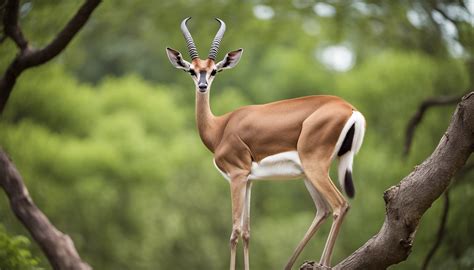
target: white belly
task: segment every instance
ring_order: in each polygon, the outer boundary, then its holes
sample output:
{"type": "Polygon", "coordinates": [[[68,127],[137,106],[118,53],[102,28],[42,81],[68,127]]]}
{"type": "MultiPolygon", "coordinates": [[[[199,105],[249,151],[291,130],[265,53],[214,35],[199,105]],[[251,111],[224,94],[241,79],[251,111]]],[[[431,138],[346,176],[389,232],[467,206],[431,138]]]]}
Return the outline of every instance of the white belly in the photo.
{"type": "MultiPolygon", "coordinates": [[[[297,151],[289,151],[280,153],[266,157],[259,162],[252,162],[251,171],[248,178],[250,180],[286,180],[295,179],[303,177],[304,173],[301,164],[297,151]]],[[[221,170],[216,166],[219,172],[229,181],[230,179],[229,175],[221,170]]]]}

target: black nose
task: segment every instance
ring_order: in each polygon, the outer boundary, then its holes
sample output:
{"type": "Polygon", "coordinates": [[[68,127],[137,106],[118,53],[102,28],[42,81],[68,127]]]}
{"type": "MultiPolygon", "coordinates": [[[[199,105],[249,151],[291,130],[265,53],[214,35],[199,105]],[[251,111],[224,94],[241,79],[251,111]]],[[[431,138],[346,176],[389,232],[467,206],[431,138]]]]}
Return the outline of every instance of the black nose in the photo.
{"type": "Polygon", "coordinates": [[[208,85],[204,83],[202,83],[198,85],[199,89],[202,90],[206,90],[208,85]]]}

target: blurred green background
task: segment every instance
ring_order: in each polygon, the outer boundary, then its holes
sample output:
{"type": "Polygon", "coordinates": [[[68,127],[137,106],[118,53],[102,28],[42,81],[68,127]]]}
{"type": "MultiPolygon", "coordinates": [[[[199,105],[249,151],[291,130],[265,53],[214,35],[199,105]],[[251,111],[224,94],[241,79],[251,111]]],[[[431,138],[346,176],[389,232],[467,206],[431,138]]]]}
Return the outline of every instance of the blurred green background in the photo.
{"type": "MultiPolygon", "coordinates": [[[[211,155],[199,140],[194,121],[194,85],[188,75],[173,68],[166,59],[165,46],[173,47],[188,56],[179,26],[183,17],[194,16],[188,24],[201,56],[206,56],[219,23],[212,19],[218,16],[228,24],[218,57],[222,59],[226,52],[242,47],[245,51],[239,65],[233,70],[220,73],[211,90],[211,103],[214,114],[222,114],[244,105],[314,94],[337,94],[355,105],[366,117],[368,125],[364,144],[355,161],[354,172],[356,195],[335,247],[333,265],[350,254],[378,231],[384,219],[383,191],[398,182],[431,153],[448,125],[454,105],[430,110],[416,133],[410,157],[403,159],[402,152],[405,126],[420,102],[429,97],[443,95],[460,95],[474,87],[474,1],[386,1],[338,0],[246,1],[212,0],[128,1],[103,1],[67,49],[50,63],[27,71],[20,78],[0,122],[0,144],[11,156],[25,180],[34,200],[58,228],[72,237],[82,257],[96,269],[227,269],[229,259],[228,242],[231,226],[229,185],[214,168],[211,155]]],[[[310,197],[302,181],[255,183],[252,198],[251,268],[256,269],[281,269],[311,222],[315,211],[310,197]]],[[[474,182],[460,179],[451,189],[451,204],[445,237],[431,265],[433,269],[472,269],[474,265],[474,208],[469,207],[474,198],[474,182]]],[[[0,269],[50,269],[46,259],[10,210],[6,196],[0,197],[0,269]]],[[[21,24],[32,45],[39,47],[47,44],[75,12],[83,1],[61,0],[21,1],[21,24]]],[[[437,200],[422,219],[410,258],[390,269],[418,269],[435,239],[443,202],[437,200]]],[[[307,259],[319,259],[329,230],[328,221],[308,245],[296,265],[307,259]]],[[[9,39],[0,44],[0,67],[3,72],[17,50],[9,39]]],[[[242,267],[242,256],[239,252],[238,265],[242,267]]],[[[472,179],[473,173],[463,177],[472,179]]]]}

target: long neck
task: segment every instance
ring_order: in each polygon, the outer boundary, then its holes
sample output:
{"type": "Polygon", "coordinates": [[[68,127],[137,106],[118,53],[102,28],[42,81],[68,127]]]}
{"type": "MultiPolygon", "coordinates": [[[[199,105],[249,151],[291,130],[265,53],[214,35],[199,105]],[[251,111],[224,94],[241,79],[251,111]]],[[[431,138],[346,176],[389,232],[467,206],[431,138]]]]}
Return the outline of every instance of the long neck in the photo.
{"type": "Polygon", "coordinates": [[[218,117],[214,116],[210,108],[209,97],[209,90],[205,93],[201,93],[198,91],[196,91],[196,121],[200,137],[203,142],[208,149],[213,153],[219,139],[220,129],[220,120],[218,117]]]}

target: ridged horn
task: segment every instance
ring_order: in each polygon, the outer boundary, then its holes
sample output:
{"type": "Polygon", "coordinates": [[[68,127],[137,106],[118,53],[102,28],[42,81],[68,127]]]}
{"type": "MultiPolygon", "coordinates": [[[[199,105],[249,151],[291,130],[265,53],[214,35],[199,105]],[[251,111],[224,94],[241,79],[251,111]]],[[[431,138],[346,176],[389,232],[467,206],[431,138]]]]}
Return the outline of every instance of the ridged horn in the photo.
{"type": "Polygon", "coordinates": [[[217,55],[220,43],[223,36],[225,32],[226,28],[226,26],[224,22],[218,18],[214,18],[220,23],[220,27],[217,33],[216,34],[214,39],[211,45],[211,48],[208,57],[210,59],[215,60],[217,55]]]}
{"type": "Polygon", "coordinates": [[[199,57],[198,54],[196,46],[190,33],[186,25],[187,21],[191,19],[191,17],[188,17],[183,20],[181,24],[181,30],[185,39],[189,54],[192,60],[199,57]]]}

